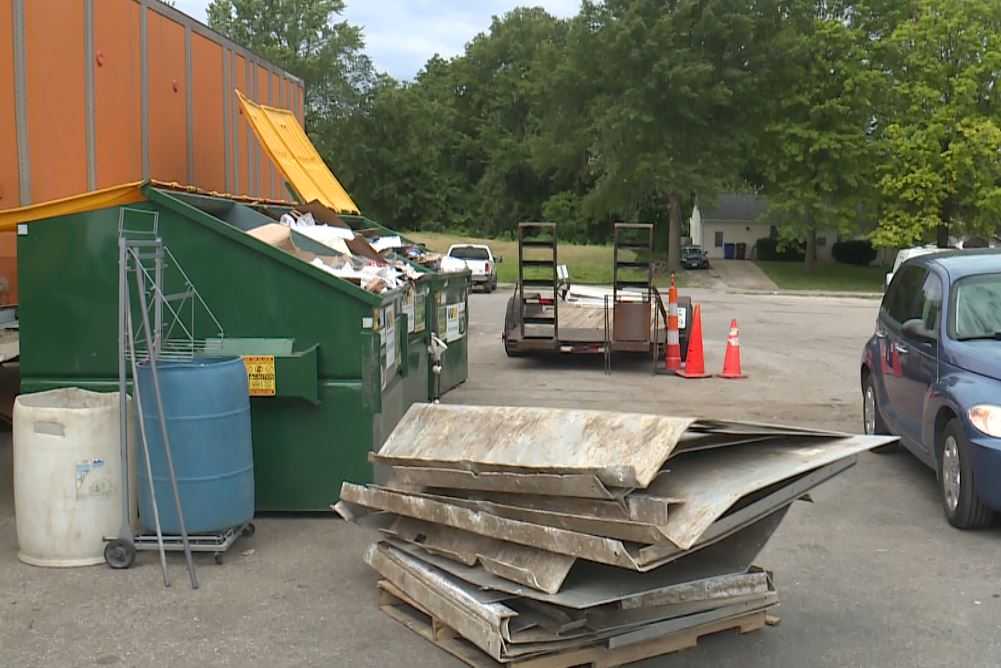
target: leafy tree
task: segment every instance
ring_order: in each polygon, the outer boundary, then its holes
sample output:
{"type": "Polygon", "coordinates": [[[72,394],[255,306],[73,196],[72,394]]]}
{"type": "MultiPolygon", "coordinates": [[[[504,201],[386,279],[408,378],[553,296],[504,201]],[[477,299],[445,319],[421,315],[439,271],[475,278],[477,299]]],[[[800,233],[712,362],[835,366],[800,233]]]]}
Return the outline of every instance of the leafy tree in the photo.
{"type": "Polygon", "coordinates": [[[375,74],[370,61],[364,53],[361,29],[336,19],[344,10],[344,0],[212,0],[207,9],[209,26],[299,77],[305,82],[305,109],[308,127],[315,132],[337,119],[356,113],[365,89],[374,83],[375,74]]]}
{"type": "Polygon", "coordinates": [[[918,0],[914,13],[899,24],[885,40],[885,66],[890,77],[890,107],[886,110],[879,184],[883,207],[879,226],[872,238],[880,246],[903,246],[924,240],[934,233],[944,246],[950,234],[995,232],[1001,213],[1001,80],[1001,4],[994,0],[918,0]]]}
{"type": "Polygon", "coordinates": [[[832,229],[844,234],[858,231],[862,208],[871,204],[875,140],[869,134],[875,113],[873,100],[880,78],[870,67],[869,35],[851,24],[848,8],[812,1],[794,4],[788,25],[780,40],[786,58],[773,64],[770,75],[776,84],[769,89],[778,91],[769,120],[765,123],[754,159],[759,162],[759,173],[768,197],[770,219],[780,224],[780,235],[785,239],[806,241],[805,264],[812,272],[817,262],[817,229],[832,229]]]}
{"type": "MultiPolygon", "coordinates": [[[[571,97],[569,105],[585,105],[582,115],[587,121],[587,164],[594,183],[584,202],[593,212],[621,212],[636,208],[653,196],[669,211],[668,268],[680,269],[680,241],[682,226],[682,203],[694,193],[710,197],[741,168],[750,140],[749,130],[756,106],[756,71],[769,35],[781,21],[778,3],[767,0],[610,0],[600,3],[587,0],[575,22],[574,71],[557,71],[564,77],[563,88],[575,84],[588,98],[571,97]]],[[[571,111],[565,105],[561,111],[564,124],[571,111]]]]}

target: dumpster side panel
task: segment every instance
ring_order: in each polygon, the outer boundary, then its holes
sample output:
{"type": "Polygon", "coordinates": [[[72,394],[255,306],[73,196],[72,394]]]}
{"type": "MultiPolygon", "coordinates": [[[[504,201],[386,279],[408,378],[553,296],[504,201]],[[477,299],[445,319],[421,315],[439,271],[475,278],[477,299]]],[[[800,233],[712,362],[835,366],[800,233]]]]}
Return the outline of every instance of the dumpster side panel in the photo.
{"type": "Polygon", "coordinates": [[[368,444],[372,443],[372,417],[366,408],[360,383],[323,382],[320,387],[320,406],[314,406],[303,401],[259,398],[252,399],[252,412],[257,510],[262,511],[328,511],[330,505],[338,500],[342,481],[372,481],[372,468],[367,460],[368,444]]]}
{"type": "Polygon", "coordinates": [[[140,86],[140,60],[136,56],[140,49],[139,18],[139,5],[132,0],[110,0],[93,3],[94,47],[95,58],[94,71],[95,138],[95,167],[97,188],[105,188],[137,180],[142,172],[141,157],[140,99],[136,92],[140,86]]]}
{"type": "Polygon", "coordinates": [[[84,122],[84,80],[82,64],[84,60],[83,2],[66,2],[62,0],[34,0],[24,3],[24,22],[27,107],[27,130],[30,158],[31,202],[41,202],[87,191],[87,170],[84,122]]]}
{"type": "Polygon", "coordinates": [[[440,281],[434,309],[434,330],[447,344],[449,348],[444,353],[438,393],[443,394],[466,381],[468,374],[468,304],[469,278],[465,275],[443,277],[440,281]]]}
{"type": "Polygon", "coordinates": [[[31,223],[24,234],[17,237],[21,300],[18,314],[21,328],[21,378],[101,378],[117,376],[117,209],[106,209],[31,223]]]}

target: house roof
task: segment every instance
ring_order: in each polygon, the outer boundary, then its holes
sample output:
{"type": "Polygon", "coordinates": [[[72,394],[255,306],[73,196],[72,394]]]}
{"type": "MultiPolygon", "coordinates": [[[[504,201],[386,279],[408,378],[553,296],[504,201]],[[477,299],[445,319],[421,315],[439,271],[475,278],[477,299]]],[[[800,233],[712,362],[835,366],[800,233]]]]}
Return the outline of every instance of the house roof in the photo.
{"type": "Polygon", "coordinates": [[[746,193],[727,193],[719,196],[714,206],[708,206],[702,209],[701,213],[703,222],[729,222],[746,223],[755,222],[760,215],[767,209],[767,199],[757,195],[746,193]]]}

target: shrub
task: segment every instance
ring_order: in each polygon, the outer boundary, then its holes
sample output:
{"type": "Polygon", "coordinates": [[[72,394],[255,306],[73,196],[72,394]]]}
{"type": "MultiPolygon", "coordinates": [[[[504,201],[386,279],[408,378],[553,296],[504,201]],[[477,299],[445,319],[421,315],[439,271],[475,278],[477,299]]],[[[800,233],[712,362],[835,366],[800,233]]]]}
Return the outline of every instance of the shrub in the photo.
{"type": "Polygon", "coordinates": [[[835,260],[840,263],[862,266],[868,266],[877,258],[877,251],[868,240],[847,240],[836,242],[832,248],[832,255],[835,260]]]}
{"type": "Polygon", "coordinates": [[[782,243],[777,239],[767,237],[758,239],[755,245],[755,249],[756,259],[764,261],[781,261],[796,262],[803,261],[805,254],[804,244],[801,242],[788,242],[782,243]]]}

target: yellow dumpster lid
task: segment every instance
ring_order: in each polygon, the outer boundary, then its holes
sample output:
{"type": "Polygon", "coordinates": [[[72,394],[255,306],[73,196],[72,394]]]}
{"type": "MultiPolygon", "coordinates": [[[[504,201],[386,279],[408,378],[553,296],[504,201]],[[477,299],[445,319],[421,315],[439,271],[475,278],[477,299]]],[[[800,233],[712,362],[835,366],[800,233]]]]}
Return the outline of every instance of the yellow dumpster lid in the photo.
{"type": "Polygon", "coordinates": [[[306,203],[316,200],[340,214],[358,214],[359,210],[340,182],[324,162],[296,118],[291,111],[258,104],[246,98],[240,91],[236,90],[242,109],[262,147],[291,186],[306,203]]]}
{"type": "Polygon", "coordinates": [[[146,199],[141,190],[144,182],[138,181],[72,196],[8,210],[0,211],[0,231],[14,231],[18,224],[28,223],[33,221],[140,202],[146,199]]]}

